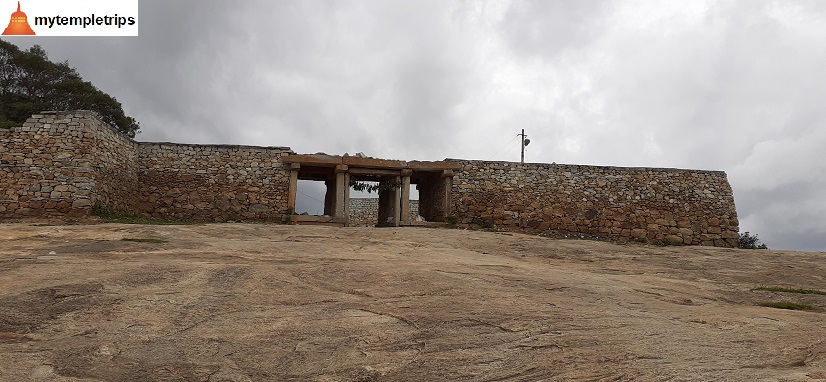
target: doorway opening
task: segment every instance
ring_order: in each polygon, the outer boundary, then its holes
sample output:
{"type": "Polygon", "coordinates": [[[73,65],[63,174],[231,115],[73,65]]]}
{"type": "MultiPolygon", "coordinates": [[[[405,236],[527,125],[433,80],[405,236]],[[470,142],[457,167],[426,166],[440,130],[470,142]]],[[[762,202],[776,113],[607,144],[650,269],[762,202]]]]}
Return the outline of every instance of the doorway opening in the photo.
{"type": "Polygon", "coordinates": [[[303,179],[297,181],[295,214],[300,215],[306,215],[321,216],[325,215],[325,205],[324,201],[326,192],[326,186],[323,181],[303,179]]]}
{"type": "Polygon", "coordinates": [[[442,171],[413,171],[410,179],[411,185],[411,194],[414,184],[418,199],[418,215],[426,222],[443,222],[447,221],[449,208],[448,204],[452,185],[452,177],[444,176],[442,171]]]}

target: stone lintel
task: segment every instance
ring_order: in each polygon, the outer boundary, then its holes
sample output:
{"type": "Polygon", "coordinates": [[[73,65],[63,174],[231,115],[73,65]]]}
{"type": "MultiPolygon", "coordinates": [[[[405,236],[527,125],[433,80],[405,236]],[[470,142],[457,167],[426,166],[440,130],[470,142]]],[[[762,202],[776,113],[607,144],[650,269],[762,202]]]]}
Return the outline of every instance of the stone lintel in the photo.
{"type": "Polygon", "coordinates": [[[294,163],[330,167],[334,167],[340,164],[342,164],[341,157],[321,154],[305,155],[295,155],[291,154],[282,157],[281,160],[286,163],[294,163]]]}
{"type": "Polygon", "coordinates": [[[334,167],[340,165],[346,165],[352,168],[362,168],[388,170],[396,170],[409,169],[419,171],[428,171],[437,172],[447,170],[459,170],[462,166],[456,162],[430,161],[413,161],[407,162],[399,160],[392,160],[366,157],[346,156],[339,156],[323,154],[289,154],[281,158],[286,163],[295,163],[323,167],[334,167]]]}
{"type": "Polygon", "coordinates": [[[366,158],[351,156],[342,157],[342,163],[346,164],[352,167],[381,168],[379,169],[401,169],[406,166],[406,162],[398,160],[391,160],[372,158],[366,158]]]}
{"type": "Polygon", "coordinates": [[[453,170],[457,170],[461,169],[461,164],[457,162],[445,161],[411,161],[407,163],[407,168],[414,170],[425,171],[453,170]]]}
{"type": "Polygon", "coordinates": [[[389,176],[399,176],[401,171],[397,170],[375,169],[366,168],[352,168],[348,171],[353,175],[366,175],[389,176]]]}

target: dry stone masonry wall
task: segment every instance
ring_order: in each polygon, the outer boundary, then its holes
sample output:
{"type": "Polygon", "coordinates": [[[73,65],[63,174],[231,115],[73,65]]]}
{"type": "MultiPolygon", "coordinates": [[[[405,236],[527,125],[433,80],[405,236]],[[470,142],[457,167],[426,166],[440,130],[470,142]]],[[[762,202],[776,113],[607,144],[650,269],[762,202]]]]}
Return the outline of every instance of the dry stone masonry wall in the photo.
{"type": "Polygon", "coordinates": [[[141,193],[136,193],[140,185],[137,176],[137,164],[138,156],[136,150],[137,144],[129,138],[115,130],[90,114],[81,116],[79,122],[81,126],[86,126],[95,138],[92,142],[90,156],[90,165],[94,170],[94,181],[95,187],[92,197],[88,201],[106,206],[111,211],[122,213],[132,213],[141,193]]]}
{"type": "Polygon", "coordinates": [[[280,161],[281,156],[290,152],[289,148],[155,143],[137,143],[121,134],[87,111],[45,112],[32,116],[23,126],[0,130],[0,217],[13,218],[66,215],[71,216],[89,215],[96,204],[120,213],[200,221],[220,221],[240,219],[278,220],[286,213],[289,173],[280,161]]]}
{"type": "Polygon", "coordinates": [[[215,145],[191,145],[164,143],[139,143],[139,164],[140,202],[137,209],[139,213],[159,217],[187,220],[212,221],[243,220],[280,220],[288,207],[289,171],[280,160],[283,155],[290,153],[289,148],[215,145]]]}
{"type": "MultiPolygon", "coordinates": [[[[158,143],[137,143],[119,133],[87,111],[45,112],[34,115],[21,126],[0,130],[0,218],[90,215],[94,205],[127,214],[200,221],[257,220],[281,221],[289,211],[290,169],[281,159],[292,152],[288,147],[263,147],[158,143]]],[[[438,188],[451,190],[449,221],[453,221],[460,227],[496,227],[515,230],[596,235],[616,239],[736,247],[739,227],[731,188],[724,172],[647,168],[633,168],[456,160],[462,168],[452,174],[419,184],[423,211],[411,205],[411,220],[419,213],[443,217],[434,210],[449,205],[438,188]]],[[[351,199],[351,225],[374,225],[378,208],[376,199],[351,199]]]]}
{"type": "Polygon", "coordinates": [[[3,182],[0,191],[0,217],[52,216],[57,215],[81,216],[89,213],[95,201],[110,202],[114,208],[124,210],[130,207],[136,186],[134,142],[123,136],[88,112],[45,112],[31,116],[22,126],[5,129],[0,136],[0,178],[3,182]]]}
{"type": "Polygon", "coordinates": [[[452,191],[453,212],[459,227],[488,226],[536,231],[588,234],[622,240],[635,239],[658,242],[736,247],[738,235],[738,221],[731,189],[724,172],[668,169],[586,166],[578,165],[528,164],[461,160],[462,169],[454,175],[452,191]]]}
{"type": "MultiPolygon", "coordinates": [[[[369,227],[376,226],[378,220],[379,198],[351,198],[349,211],[348,226],[354,226],[369,227]]],[[[409,200],[410,209],[409,218],[412,221],[417,221],[421,219],[419,216],[419,200],[409,200]]]]}

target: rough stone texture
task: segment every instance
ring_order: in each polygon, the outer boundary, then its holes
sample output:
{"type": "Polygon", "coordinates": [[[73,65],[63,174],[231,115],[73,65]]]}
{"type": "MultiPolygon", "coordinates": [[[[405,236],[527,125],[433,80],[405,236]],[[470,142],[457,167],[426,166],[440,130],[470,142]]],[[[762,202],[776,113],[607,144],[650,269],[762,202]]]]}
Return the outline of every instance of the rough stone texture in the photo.
{"type": "Polygon", "coordinates": [[[450,178],[441,176],[437,174],[421,180],[416,186],[419,192],[420,208],[420,214],[428,221],[445,221],[449,214],[445,209],[446,205],[445,201],[446,193],[449,188],[450,178]]]}
{"type": "MultiPolygon", "coordinates": [[[[350,198],[350,210],[348,222],[347,226],[360,226],[364,227],[376,225],[378,220],[378,211],[379,205],[378,198],[350,198]]],[[[413,221],[420,219],[419,214],[419,200],[410,200],[410,208],[409,219],[413,221]]]]}
{"type": "MultiPolygon", "coordinates": [[[[292,153],[288,147],[263,147],[158,143],[137,143],[122,135],[87,111],[45,112],[32,116],[23,126],[0,130],[0,218],[89,215],[96,204],[123,213],[199,221],[256,220],[279,220],[288,212],[289,170],[282,161],[283,156],[292,153]]],[[[670,169],[610,167],[455,160],[462,168],[419,179],[420,214],[430,221],[455,221],[459,227],[495,226],[506,229],[545,232],[588,234],[617,239],[736,247],[738,235],[738,221],[731,189],[724,172],[670,169]],[[451,189],[452,214],[445,212],[444,189],[451,189]]],[[[353,225],[376,219],[356,216],[353,225]]]]}
{"type": "Polygon", "coordinates": [[[193,145],[162,143],[139,143],[138,147],[139,163],[140,202],[137,208],[139,213],[156,217],[206,221],[249,220],[280,220],[287,211],[287,200],[289,185],[289,170],[281,163],[281,157],[291,152],[288,148],[215,145],[193,145]]]}
{"type": "Polygon", "coordinates": [[[826,291],[824,253],[621,245],[583,240],[550,240],[535,236],[446,229],[295,226],[253,224],[33,226],[29,224],[0,224],[0,381],[79,382],[176,382],[325,381],[329,382],[532,381],[670,381],[823,382],[826,377],[826,343],[823,339],[826,295],[756,291],[760,286],[794,286],[826,291]],[[823,311],[792,311],[755,305],[770,302],[805,303],[823,311]],[[131,238],[156,238],[163,243],[124,241],[131,238]]]}
{"type": "Polygon", "coordinates": [[[0,179],[2,183],[0,190],[0,217],[52,216],[57,215],[81,216],[89,213],[94,203],[99,202],[109,205],[112,209],[126,211],[132,205],[136,187],[134,142],[119,133],[95,117],[90,112],[78,111],[74,112],[45,112],[34,115],[21,126],[3,130],[0,134],[0,179]]]}
{"type": "Polygon", "coordinates": [[[621,240],[635,239],[658,242],[736,247],[738,235],[738,223],[732,191],[724,172],[650,168],[640,168],[474,161],[461,160],[462,169],[454,175],[452,191],[453,212],[459,227],[493,226],[509,229],[563,233],[576,233],[600,236],[621,240]]]}
{"type": "Polygon", "coordinates": [[[87,111],[68,112],[45,112],[31,116],[23,126],[0,130],[0,217],[12,218],[61,215],[76,216],[89,215],[96,203],[116,212],[177,219],[219,221],[241,219],[278,220],[286,213],[289,173],[279,160],[282,155],[290,152],[289,148],[155,143],[137,143],[119,133],[87,111]]]}

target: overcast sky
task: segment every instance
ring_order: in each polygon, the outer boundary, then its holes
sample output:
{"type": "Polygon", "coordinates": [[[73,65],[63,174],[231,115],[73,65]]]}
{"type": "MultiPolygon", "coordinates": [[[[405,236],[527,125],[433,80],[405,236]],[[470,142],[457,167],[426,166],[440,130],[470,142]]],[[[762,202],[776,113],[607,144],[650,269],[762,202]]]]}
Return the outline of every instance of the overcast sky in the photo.
{"type": "Polygon", "coordinates": [[[519,161],[517,134],[523,127],[531,140],[527,161],[618,166],[670,167],[726,171],[733,187],[742,231],[757,233],[771,248],[826,251],[826,98],[826,1],[661,1],[538,0],[294,1],[141,0],[139,20],[140,38],[4,38],[24,48],[40,43],[55,61],[67,60],[85,78],[123,103],[125,110],[142,124],[137,140],[287,146],[300,153],[364,154],[385,158],[431,160],[454,158],[519,161]]]}

